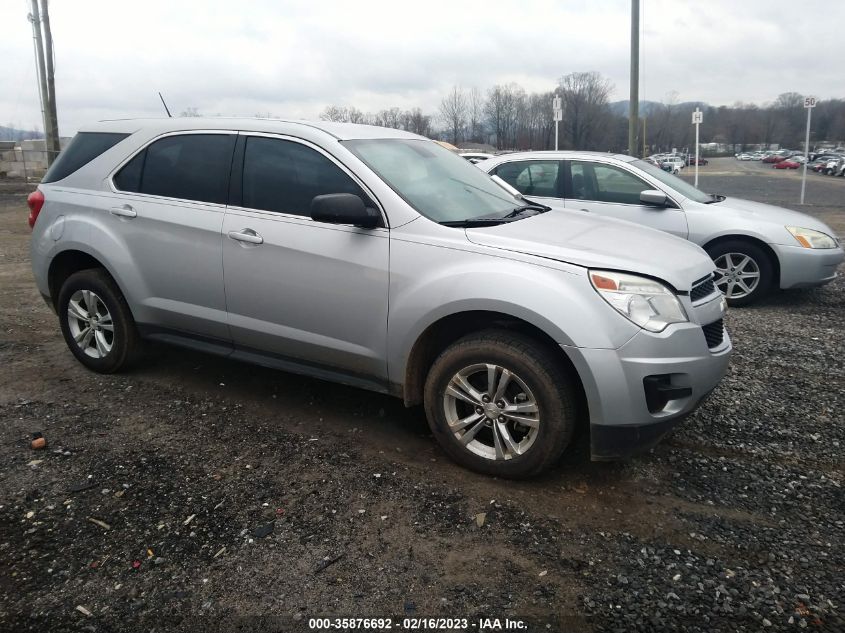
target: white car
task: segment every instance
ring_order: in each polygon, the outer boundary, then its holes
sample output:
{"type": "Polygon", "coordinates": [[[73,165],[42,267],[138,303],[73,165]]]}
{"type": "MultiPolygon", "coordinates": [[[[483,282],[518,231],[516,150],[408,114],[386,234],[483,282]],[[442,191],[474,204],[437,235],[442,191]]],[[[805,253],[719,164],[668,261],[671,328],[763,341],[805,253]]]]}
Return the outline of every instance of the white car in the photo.
{"type": "Polygon", "coordinates": [[[685,161],[682,157],[678,156],[671,156],[660,162],[662,166],[669,165],[671,168],[671,173],[678,174],[686,165],[685,161]]]}
{"type": "Polygon", "coordinates": [[[738,160],[743,161],[748,161],[753,160],[753,156],[747,153],[742,153],[737,156],[738,160]]]}
{"type": "MultiPolygon", "coordinates": [[[[818,219],[799,212],[764,204],[700,191],[685,181],[655,167],[649,163],[629,156],[589,152],[525,152],[506,154],[483,162],[477,166],[503,180],[529,199],[570,214],[586,213],[620,219],[662,230],[696,243],[710,255],[716,266],[715,284],[726,296],[731,305],[748,305],[765,295],[768,290],[818,286],[832,281],[837,276],[837,268],[845,257],[832,229],[818,219]]],[[[661,260],[661,253],[654,253],[655,260],[661,260]]]]}

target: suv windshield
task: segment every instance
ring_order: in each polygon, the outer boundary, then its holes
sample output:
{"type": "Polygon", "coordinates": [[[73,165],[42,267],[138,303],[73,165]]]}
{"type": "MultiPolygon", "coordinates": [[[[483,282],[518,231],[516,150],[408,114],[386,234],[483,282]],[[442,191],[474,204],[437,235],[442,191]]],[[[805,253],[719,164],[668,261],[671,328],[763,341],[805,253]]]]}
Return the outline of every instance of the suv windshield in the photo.
{"type": "Polygon", "coordinates": [[[392,189],[421,214],[433,221],[454,223],[481,218],[505,218],[517,208],[525,205],[525,201],[517,199],[497,184],[485,173],[466,160],[432,141],[409,139],[383,139],[379,140],[347,140],[343,144],[385,181],[392,189]]]}
{"type": "Polygon", "coordinates": [[[665,171],[643,160],[635,160],[631,164],[652,176],[685,197],[700,203],[710,203],[714,200],[712,196],[701,191],[680,178],[665,171]]]}

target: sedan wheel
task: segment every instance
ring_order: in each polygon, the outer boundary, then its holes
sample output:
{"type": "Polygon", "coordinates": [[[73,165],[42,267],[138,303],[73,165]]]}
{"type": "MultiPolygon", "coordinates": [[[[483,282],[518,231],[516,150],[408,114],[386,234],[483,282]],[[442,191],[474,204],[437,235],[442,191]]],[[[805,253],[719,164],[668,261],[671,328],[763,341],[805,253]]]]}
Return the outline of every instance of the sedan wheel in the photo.
{"type": "Polygon", "coordinates": [[[443,401],[444,415],[449,428],[459,442],[474,454],[489,460],[508,460],[527,452],[536,440],[540,424],[540,413],[536,399],[525,383],[516,373],[496,364],[474,364],[460,370],[452,377],[444,394],[443,401]]]}
{"type": "Polygon", "coordinates": [[[728,252],[715,259],[716,271],[715,285],[729,299],[740,299],[751,295],[756,289],[760,282],[761,274],[759,265],[751,256],[743,253],[728,252]]]}
{"type": "Polygon", "coordinates": [[[777,263],[772,254],[767,252],[759,245],[749,240],[739,239],[728,239],[705,247],[716,267],[715,283],[731,306],[744,306],[754,303],[767,294],[777,282],[777,263]]]}

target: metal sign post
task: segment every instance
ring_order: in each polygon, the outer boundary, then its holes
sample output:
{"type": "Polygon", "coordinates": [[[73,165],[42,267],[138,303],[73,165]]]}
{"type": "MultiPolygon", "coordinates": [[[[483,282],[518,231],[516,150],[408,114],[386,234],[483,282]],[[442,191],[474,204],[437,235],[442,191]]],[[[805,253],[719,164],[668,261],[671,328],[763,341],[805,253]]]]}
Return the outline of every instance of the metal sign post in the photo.
{"type": "Polygon", "coordinates": [[[562,106],[561,99],[558,95],[553,98],[553,119],[555,123],[555,151],[558,151],[559,127],[559,123],[562,119],[562,106]]]}
{"type": "Polygon", "coordinates": [[[812,109],[816,106],[816,97],[805,97],[804,102],[804,108],[807,109],[807,121],[805,141],[805,150],[802,179],[800,200],[800,204],[804,205],[807,169],[807,165],[809,158],[809,141],[812,109]]]}
{"type": "Polygon", "coordinates": [[[698,188],[699,164],[699,127],[703,120],[703,114],[698,107],[692,114],[692,122],[695,126],[695,173],[694,186],[698,188]]]}

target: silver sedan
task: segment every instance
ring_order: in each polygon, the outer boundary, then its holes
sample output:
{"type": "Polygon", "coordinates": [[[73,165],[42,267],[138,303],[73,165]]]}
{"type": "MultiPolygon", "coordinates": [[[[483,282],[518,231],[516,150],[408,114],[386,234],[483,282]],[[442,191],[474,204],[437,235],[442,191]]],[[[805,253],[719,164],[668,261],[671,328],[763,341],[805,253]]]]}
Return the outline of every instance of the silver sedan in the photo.
{"type": "Polygon", "coordinates": [[[563,151],[513,153],[489,159],[476,166],[504,180],[525,196],[551,206],[612,217],[659,229],[689,240],[703,247],[715,262],[717,286],[732,305],[747,305],[757,300],[774,287],[785,289],[817,286],[833,281],[845,254],[831,228],[819,220],[800,212],[741,199],[705,193],[648,162],[624,155],[563,151]]]}

